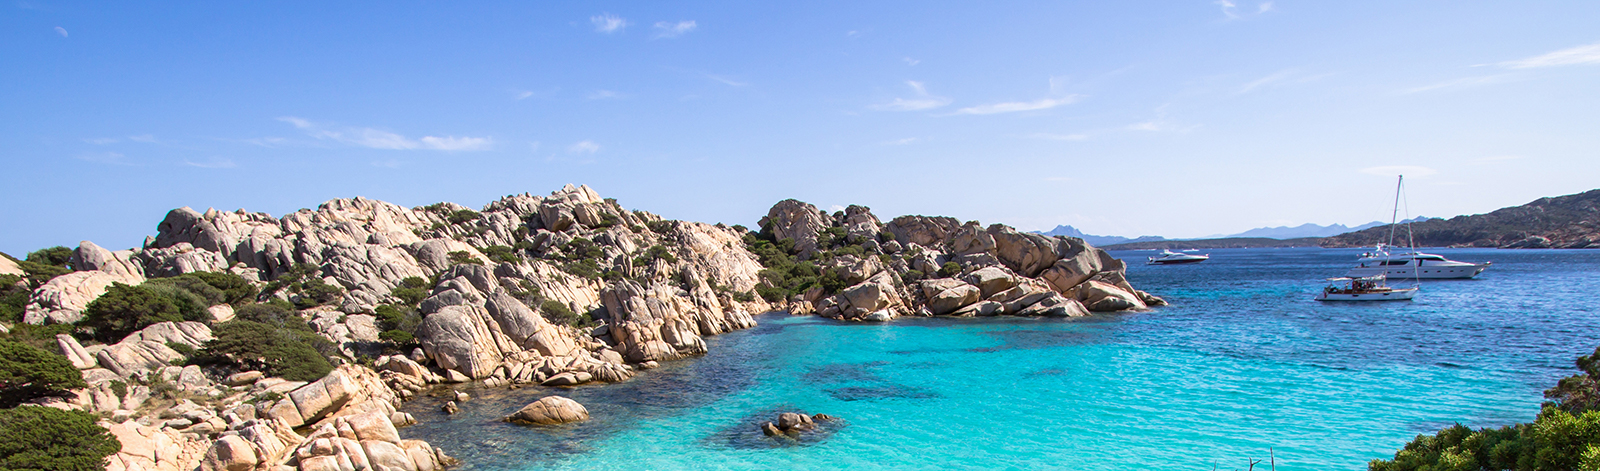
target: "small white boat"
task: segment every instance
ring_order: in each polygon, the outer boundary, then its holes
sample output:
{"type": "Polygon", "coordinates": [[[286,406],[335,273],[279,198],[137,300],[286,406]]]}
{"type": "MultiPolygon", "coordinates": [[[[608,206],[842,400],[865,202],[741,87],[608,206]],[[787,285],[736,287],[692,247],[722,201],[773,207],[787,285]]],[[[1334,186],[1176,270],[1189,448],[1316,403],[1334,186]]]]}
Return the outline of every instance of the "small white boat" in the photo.
{"type": "Polygon", "coordinates": [[[1390,246],[1379,244],[1374,252],[1364,253],[1358,258],[1358,265],[1347,272],[1346,277],[1368,277],[1378,275],[1384,275],[1400,278],[1436,279],[1462,279],[1473,278],[1491,266],[1492,262],[1478,264],[1449,260],[1440,255],[1423,253],[1414,251],[1389,253],[1390,246]]]}
{"type": "Polygon", "coordinates": [[[1195,263],[1205,261],[1209,259],[1209,255],[1196,255],[1173,252],[1169,250],[1163,250],[1161,256],[1157,257],[1148,257],[1147,265],[1165,265],[1195,263]]]}
{"type": "Polygon", "coordinates": [[[1350,277],[1328,278],[1329,285],[1318,294],[1315,299],[1319,301],[1387,301],[1412,300],[1420,290],[1416,287],[1395,289],[1387,287],[1385,275],[1354,278],[1350,277]]]}

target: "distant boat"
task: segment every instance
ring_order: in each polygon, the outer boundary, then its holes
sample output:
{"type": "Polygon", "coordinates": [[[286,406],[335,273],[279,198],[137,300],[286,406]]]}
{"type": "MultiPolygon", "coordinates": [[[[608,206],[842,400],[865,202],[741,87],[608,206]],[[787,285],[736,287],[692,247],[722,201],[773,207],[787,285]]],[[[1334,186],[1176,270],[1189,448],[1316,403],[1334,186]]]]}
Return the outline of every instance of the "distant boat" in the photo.
{"type": "Polygon", "coordinates": [[[1462,279],[1473,278],[1491,266],[1492,262],[1477,264],[1450,260],[1440,255],[1423,253],[1414,251],[1389,253],[1390,246],[1379,244],[1374,252],[1364,253],[1358,258],[1358,265],[1347,272],[1346,277],[1367,277],[1377,275],[1408,277],[1423,279],[1462,279]]]}
{"type": "Polygon", "coordinates": [[[1208,260],[1210,255],[1194,255],[1175,252],[1168,250],[1163,250],[1161,256],[1157,257],[1148,257],[1147,265],[1167,265],[1196,263],[1208,260]]]}
{"type": "Polygon", "coordinates": [[[1318,294],[1315,299],[1319,301],[1387,301],[1412,300],[1419,291],[1418,287],[1396,289],[1387,286],[1385,276],[1380,274],[1375,276],[1354,278],[1350,277],[1328,278],[1329,285],[1318,294]]]}

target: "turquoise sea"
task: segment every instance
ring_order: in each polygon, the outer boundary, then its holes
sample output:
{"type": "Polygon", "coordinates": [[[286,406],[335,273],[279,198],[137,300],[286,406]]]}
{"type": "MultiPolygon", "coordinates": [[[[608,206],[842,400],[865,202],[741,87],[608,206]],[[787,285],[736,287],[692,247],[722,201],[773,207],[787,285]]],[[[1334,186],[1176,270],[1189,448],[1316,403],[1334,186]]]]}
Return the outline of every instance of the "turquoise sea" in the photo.
{"type": "Polygon", "coordinates": [[[571,388],[478,389],[453,417],[437,412],[443,399],[424,397],[405,406],[423,423],[401,430],[409,438],[424,438],[460,458],[470,470],[628,469],[1245,469],[1248,459],[1275,460],[1276,470],[1364,469],[1371,459],[1386,458],[1413,437],[1459,422],[1473,427],[1532,421],[1544,389],[1573,372],[1572,361],[1600,345],[1600,317],[1594,298],[1600,289],[1600,251],[1432,249],[1452,259],[1496,263],[1476,280],[1423,281],[1423,292],[1412,302],[1325,304],[1311,300],[1325,277],[1342,275],[1360,249],[1244,249],[1209,251],[1213,259],[1193,266],[1145,266],[1147,252],[1112,252],[1130,262],[1129,277],[1135,286],[1168,299],[1173,305],[1149,311],[1074,319],[903,319],[883,324],[845,323],[773,312],[758,317],[759,327],[709,338],[710,354],[667,364],[625,383],[571,388]],[[527,403],[553,393],[585,403],[594,420],[562,427],[522,427],[497,421],[527,403]],[[756,427],[783,410],[842,416],[844,422],[823,435],[797,443],[782,443],[763,437],[756,427]]]}

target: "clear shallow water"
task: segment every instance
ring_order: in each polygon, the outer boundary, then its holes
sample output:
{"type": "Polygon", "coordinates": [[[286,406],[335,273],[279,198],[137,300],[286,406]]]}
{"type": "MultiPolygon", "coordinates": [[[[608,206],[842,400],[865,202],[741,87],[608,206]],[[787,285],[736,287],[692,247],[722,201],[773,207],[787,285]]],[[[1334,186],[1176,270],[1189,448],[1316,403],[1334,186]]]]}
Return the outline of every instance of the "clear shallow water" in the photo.
{"type": "Polygon", "coordinates": [[[1145,267],[1146,252],[1112,252],[1130,262],[1129,277],[1137,287],[1164,297],[1174,305],[1143,313],[1105,315],[1082,319],[903,319],[884,324],[849,324],[777,313],[758,316],[759,327],[707,339],[712,353],[644,372],[629,382],[600,386],[477,391],[454,417],[437,412],[441,399],[421,398],[405,406],[423,423],[401,430],[409,438],[424,438],[462,460],[473,470],[592,469],[1213,469],[1245,468],[1247,458],[1266,459],[1271,449],[1281,470],[1362,469],[1373,458],[1386,458],[1412,437],[1455,423],[1488,426],[1532,420],[1544,389],[1573,371],[1572,360],[1600,343],[1600,317],[1591,298],[1600,286],[1600,251],[1429,250],[1463,261],[1494,260],[1495,266],[1476,279],[1425,282],[1416,302],[1328,304],[1310,300],[1324,277],[1341,275],[1360,250],[1255,249],[1210,251],[1212,260],[1195,265],[1145,267]],[[755,426],[790,408],[842,417],[846,423],[825,438],[785,447],[762,437],[755,426]],[[564,427],[522,427],[497,421],[525,404],[553,393],[585,403],[594,420],[564,427]]]}

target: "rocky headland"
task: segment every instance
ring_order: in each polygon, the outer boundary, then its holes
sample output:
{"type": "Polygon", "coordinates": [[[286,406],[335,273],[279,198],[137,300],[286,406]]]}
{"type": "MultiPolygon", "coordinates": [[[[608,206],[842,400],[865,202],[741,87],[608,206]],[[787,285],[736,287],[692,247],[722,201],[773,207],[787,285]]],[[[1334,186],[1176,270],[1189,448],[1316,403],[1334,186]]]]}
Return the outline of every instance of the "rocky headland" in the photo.
{"type": "MultiPolygon", "coordinates": [[[[1505,208],[1484,214],[1461,216],[1448,219],[1432,219],[1408,225],[1416,246],[1443,247],[1554,248],[1600,248],[1600,190],[1591,190],[1583,193],[1539,199],[1524,205],[1505,208]]],[[[1390,231],[1388,224],[1360,231],[1324,238],[1320,245],[1324,247],[1372,247],[1379,243],[1387,243],[1390,231]]],[[[1405,228],[1395,234],[1397,244],[1404,244],[1405,228]]]]}
{"type": "MultiPolygon", "coordinates": [[[[707,352],[705,337],[755,326],[753,315],[775,310],[853,322],[883,322],[906,316],[1076,316],[1145,309],[1165,302],[1130,285],[1122,262],[1077,238],[1047,236],[945,217],[901,216],[885,222],[860,205],[830,214],[802,201],[776,203],[756,228],[670,220],[602,198],[586,186],[568,186],[547,196],[511,195],[475,210],[449,203],[409,208],[363,198],[338,199],[276,218],[261,212],[173,209],[141,247],[113,252],[89,242],[22,260],[0,257],[0,271],[17,318],[0,325],[7,342],[28,342],[61,354],[87,386],[33,400],[32,404],[95,413],[121,444],[107,469],[301,469],[441,469],[454,460],[422,440],[402,440],[396,430],[415,421],[397,408],[404,400],[450,383],[478,382],[483,387],[559,386],[626,381],[643,369],[707,352]],[[141,292],[200,314],[158,322],[119,319],[139,307],[120,302],[141,292]],[[302,364],[255,354],[241,332],[256,332],[286,344],[302,364]]],[[[535,424],[588,418],[582,405],[554,396],[531,406],[518,420],[535,424]]]]}

